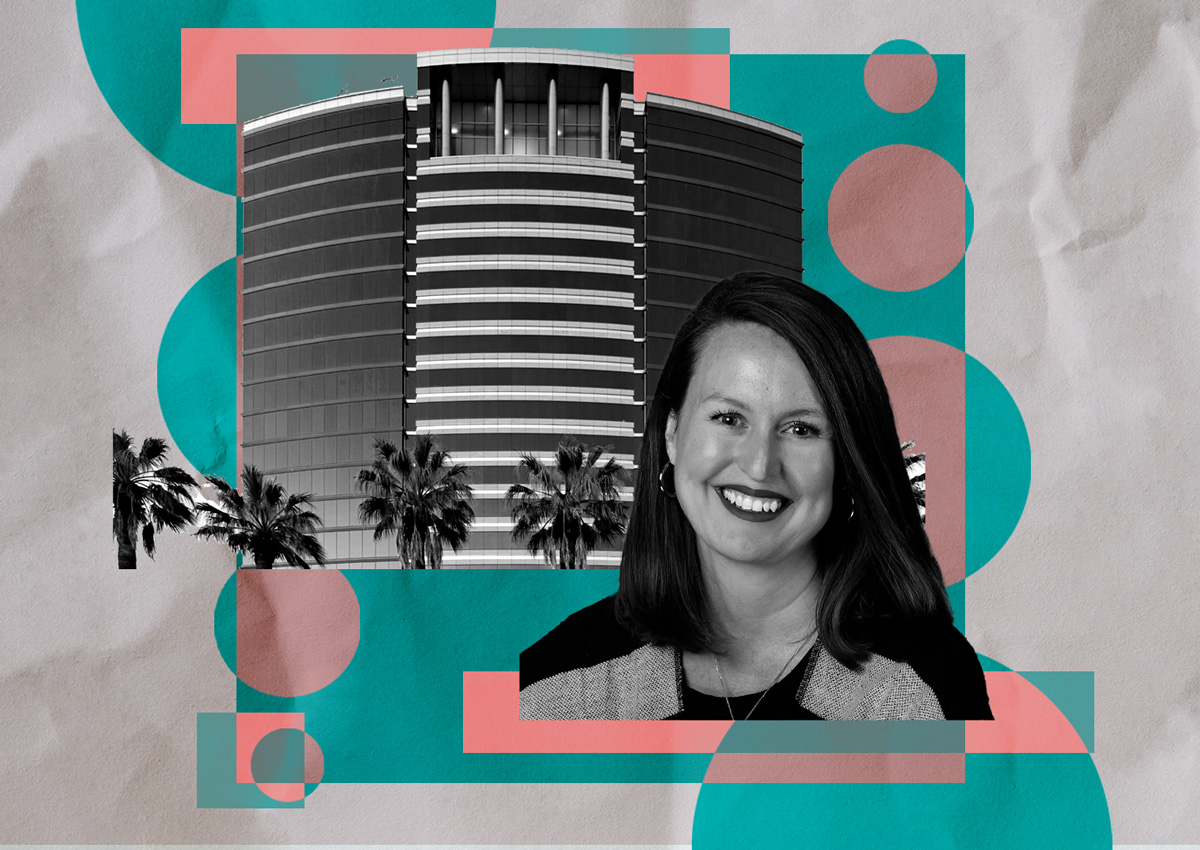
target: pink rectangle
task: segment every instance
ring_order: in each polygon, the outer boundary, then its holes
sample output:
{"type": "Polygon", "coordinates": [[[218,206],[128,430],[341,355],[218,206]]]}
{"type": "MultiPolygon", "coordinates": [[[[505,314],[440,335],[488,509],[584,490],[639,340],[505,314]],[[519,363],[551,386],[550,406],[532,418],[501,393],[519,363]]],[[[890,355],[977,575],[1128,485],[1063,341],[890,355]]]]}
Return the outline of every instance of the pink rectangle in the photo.
{"type": "Polygon", "coordinates": [[[463,753],[713,753],[731,726],[732,721],[590,721],[545,721],[521,720],[519,714],[519,674],[515,672],[467,672],[463,673],[463,753]]]}
{"type": "Polygon", "coordinates": [[[295,729],[304,730],[304,713],[245,713],[237,713],[235,720],[236,747],[235,774],[235,781],[241,783],[250,783],[254,782],[251,770],[252,757],[255,747],[267,734],[278,729],[295,729]]]}
{"type": "Polygon", "coordinates": [[[995,721],[967,721],[966,726],[966,751],[972,753],[1087,753],[1087,747],[1071,723],[1056,705],[1026,678],[1014,671],[987,671],[985,677],[990,704],[995,721]]]}
{"type": "Polygon", "coordinates": [[[236,124],[236,71],[238,54],[324,54],[329,55],[410,54],[437,49],[488,47],[492,36],[492,28],[417,29],[395,28],[182,28],[181,33],[181,124],[236,124]]]}
{"type": "MultiPolygon", "coordinates": [[[[243,367],[244,335],[243,321],[244,317],[243,297],[244,285],[244,257],[240,253],[236,259],[236,283],[237,289],[235,339],[236,355],[236,388],[243,388],[244,374],[243,367]]],[[[243,418],[243,392],[237,390],[235,397],[236,440],[235,455],[235,481],[227,482],[233,487],[236,483],[236,478],[243,466],[244,423],[243,418]]],[[[239,197],[241,197],[242,163],[242,147],[239,134],[239,157],[238,180],[239,197]]]]}
{"type": "Polygon", "coordinates": [[[647,92],[690,100],[728,109],[730,102],[730,56],[726,54],[681,55],[634,55],[634,98],[644,102],[647,92]]]}

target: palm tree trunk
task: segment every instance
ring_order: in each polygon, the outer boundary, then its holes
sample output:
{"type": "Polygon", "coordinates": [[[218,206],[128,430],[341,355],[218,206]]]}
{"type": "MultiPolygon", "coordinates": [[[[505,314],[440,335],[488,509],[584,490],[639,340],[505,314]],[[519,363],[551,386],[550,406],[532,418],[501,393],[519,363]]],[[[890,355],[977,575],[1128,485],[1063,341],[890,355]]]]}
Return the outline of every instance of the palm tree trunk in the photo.
{"type": "Polygon", "coordinates": [[[118,552],[117,556],[119,569],[136,569],[136,556],[137,552],[136,545],[131,539],[127,532],[120,534],[117,540],[118,546],[118,552]]]}

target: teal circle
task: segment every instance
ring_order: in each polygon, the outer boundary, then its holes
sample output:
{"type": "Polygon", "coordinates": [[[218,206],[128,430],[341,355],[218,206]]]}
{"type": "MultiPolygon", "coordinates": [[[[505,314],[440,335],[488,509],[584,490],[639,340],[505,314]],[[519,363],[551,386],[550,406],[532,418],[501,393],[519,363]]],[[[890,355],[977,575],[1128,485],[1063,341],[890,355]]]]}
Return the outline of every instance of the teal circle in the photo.
{"type": "Polygon", "coordinates": [[[694,850],[733,850],[786,847],[828,850],[937,850],[968,847],[974,850],[1011,850],[1017,848],[1112,850],[1112,828],[1104,790],[1090,754],[1019,754],[966,754],[966,783],[705,783],[701,789],[694,815],[692,838],[694,850]]]}
{"type": "Polygon", "coordinates": [[[964,220],[965,239],[964,244],[964,255],[970,245],[973,234],[974,224],[974,210],[973,199],[969,188],[966,184],[964,179],[964,197],[965,201],[964,220]]]}
{"type": "Polygon", "coordinates": [[[164,331],[157,359],[157,388],[160,406],[173,442],[192,465],[203,474],[224,478],[227,483],[236,486],[236,294],[236,258],[232,258],[210,271],[189,289],[174,311],[164,331]]]}
{"type": "Polygon", "coordinates": [[[978,360],[967,353],[965,368],[965,429],[966,447],[965,514],[965,556],[967,577],[979,570],[999,552],[1016,527],[1025,507],[1031,483],[1031,451],[1028,434],[1019,408],[1000,380],[978,360]]]}
{"type": "Polygon", "coordinates": [[[237,671],[236,633],[237,629],[237,608],[236,571],[231,573],[220,591],[214,610],[214,637],[220,656],[230,671],[236,675],[237,671]]]}
{"type": "Polygon", "coordinates": [[[982,654],[976,653],[982,668],[986,672],[1013,672],[1010,668],[998,661],[982,654]]]}
{"type": "Polygon", "coordinates": [[[275,729],[267,734],[255,745],[251,758],[251,775],[255,782],[264,783],[299,783],[304,781],[305,767],[304,749],[305,741],[305,731],[292,728],[275,729]]]}
{"type": "Polygon", "coordinates": [[[338,28],[381,27],[414,28],[492,28],[495,20],[495,0],[446,0],[436,3],[412,0],[262,0],[75,0],[80,37],[91,72],[112,111],[137,141],[167,166],[204,186],[232,195],[236,194],[236,126],[181,124],[181,30],[187,28],[338,28]]]}
{"type": "Polygon", "coordinates": [[[905,39],[894,39],[880,45],[873,51],[871,55],[895,55],[928,54],[929,52],[921,45],[913,41],[905,39]]]}

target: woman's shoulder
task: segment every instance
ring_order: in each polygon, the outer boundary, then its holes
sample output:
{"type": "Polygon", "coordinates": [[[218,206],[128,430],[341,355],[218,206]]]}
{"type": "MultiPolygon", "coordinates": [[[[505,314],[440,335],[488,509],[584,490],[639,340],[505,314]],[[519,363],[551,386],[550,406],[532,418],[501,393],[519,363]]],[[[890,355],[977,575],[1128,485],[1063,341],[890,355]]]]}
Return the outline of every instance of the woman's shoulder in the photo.
{"type": "Polygon", "coordinates": [[[572,614],[520,655],[520,713],[522,720],[589,719],[662,719],[680,712],[680,668],[675,650],[642,641],[620,623],[612,596],[572,614]]]}
{"type": "Polygon", "coordinates": [[[949,621],[923,620],[879,623],[872,629],[872,652],[906,665],[934,691],[947,719],[992,719],[983,671],[977,655],[965,636],[949,621]]]}
{"type": "Polygon", "coordinates": [[[533,683],[570,670],[594,666],[628,654],[640,648],[644,644],[618,621],[615,605],[615,597],[609,596],[572,614],[535,643],[520,654],[520,687],[524,688],[533,683]]]}

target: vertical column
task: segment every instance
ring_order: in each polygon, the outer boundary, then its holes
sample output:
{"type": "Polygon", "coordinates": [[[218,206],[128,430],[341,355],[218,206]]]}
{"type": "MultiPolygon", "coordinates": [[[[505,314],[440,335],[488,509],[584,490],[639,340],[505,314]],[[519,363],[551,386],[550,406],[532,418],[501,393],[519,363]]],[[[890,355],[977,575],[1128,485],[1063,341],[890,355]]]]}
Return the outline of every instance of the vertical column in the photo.
{"type": "Polygon", "coordinates": [[[448,78],[443,79],[441,103],[442,109],[442,137],[441,156],[451,156],[451,120],[450,97],[450,87],[448,78]]]}
{"type": "Polygon", "coordinates": [[[556,79],[552,76],[549,81],[548,112],[548,153],[552,156],[556,155],[557,151],[557,108],[556,79]]]}
{"type": "Polygon", "coordinates": [[[601,153],[600,155],[602,159],[608,159],[610,155],[609,146],[610,125],[609,112],[609,88],[607,82],[602,85],[601,100],[601,153]]]}
{"type": "Polygon", "coordinates": [[[503,106],[503,84],[501,75],[497,75],[495,86],[495,116],[494,123],[495,153],[500,154],[504,152],[503,126],[504,125],[503,106]]]}

